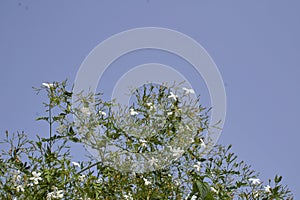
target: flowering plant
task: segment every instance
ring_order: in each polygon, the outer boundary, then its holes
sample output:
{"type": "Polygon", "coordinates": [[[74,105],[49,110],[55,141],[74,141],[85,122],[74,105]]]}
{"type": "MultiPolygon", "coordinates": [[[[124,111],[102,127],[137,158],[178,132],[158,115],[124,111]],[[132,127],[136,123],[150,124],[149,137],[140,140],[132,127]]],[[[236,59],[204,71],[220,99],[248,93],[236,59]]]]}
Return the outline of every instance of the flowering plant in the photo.
{"type": "Polygon", "coordinates": [[[164,86],[148,85],[134,91],[135,98],[132,105],[127,108],[118,107],[114,101],[102,101],[101,94],[95,95],[78,94],[78,101],[72,103],[73,92],[68,91],[66,81],[62,82],[46,83],[36,91],[47,91],[49,102],[45,104],[47,116],[38,117],[37,121],[46,121],[49,126],[49,137],[38,137],[34,140],[29,139],[27,134],[23,132],[17,134],[6,132],[2,143],[8,150],[2,149],[0,160],[0,195],[1,199],[127,199],[201,199],[205,200],[222,199],[294,199],[288,188],[281,184],[282,176],[277,176],[267,182],[261,181],[251,167],[242,161],[238,161],[237,156],[230,151],[231,145],[227,147],[215,145],[210,152],[205,152],[205,148],[211,144],[206,139],[208,134],[208,119],[209,110],[198,105],[199,98],[189,98],[195,92],[191,89],[176,86],[168,87],[164,86]],[[88,157],[88,161],[76,162],[71,155],[72,143],[82,143],[95,157],[88,157]],[[185,136],[180,138],[180,133],[185,136]],[[113,146],[117,148],[107,148],[113,146]]]}

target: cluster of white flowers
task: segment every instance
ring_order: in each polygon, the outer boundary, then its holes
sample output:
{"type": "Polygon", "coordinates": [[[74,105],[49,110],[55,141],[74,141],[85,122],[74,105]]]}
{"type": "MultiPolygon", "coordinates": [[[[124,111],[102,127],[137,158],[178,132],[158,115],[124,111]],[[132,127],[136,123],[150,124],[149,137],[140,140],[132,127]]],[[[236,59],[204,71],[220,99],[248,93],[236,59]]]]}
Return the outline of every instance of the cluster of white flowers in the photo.
{"type": "MultiPolygon", "coordinates": [[[[197,199],[197,195],[193,195],[190,200],[196,200],[197,199]]],[[[186,200],[189,198],[189,194],[185,199],[186,200]]]]}
{"type": "Polygon", "coordinates": [[[172,146],[167,146],[170,150],[170,151],[172,154],[172,156],[177,158],[181,156],[183,154],[184,150],[183,150],[179,147],[176,149],[175,147],[174,150],[172,146]]]}
{"type": "Polygon", "coordinates": [[[90,198],[86,198],[80,197],[79,200],[92,200],[90,198]]]}
{"type": "MultiPolygon", "coordinates": [[[[252,183],[250,184],[257,185],[261,184],[261,180],[257,178],[251,178],[248,180],[252,183]]],[[[264,186],[265,192],[267,193],[271,193],[271,187],[269,185],[265,185],[267,186],[264,186]]]]}
{"type": "Polygon", "coordinates": [[[126,199],[124,200],[133,200],[133,198],[130,192],[128,195],[124,195],[122,196],[126,199]]]}
{"type": "Polygon", "coordinates": [[[58,190],[55,186],[54,191],[51,192],[47,194],[47,200],[56,199],[62,199],[64,195],[63,192],[65,191],[61,190],[58,190]]]}
{"type": "Polygon", "coordinates": [[[15,171],[11,174],[13,174],[13,182],[20,182],[21,181],[21,177],[20,172],[21,174],[20,170],[16,170],[18,171],[15,171]]]}
{"type": "MultiPolygon", "coordinates": [[[[184,92],[186,95],[191,94],[195,94],[195,91],[192,89],[190,89],[183,87],[182,90],[183,88],[184,92]]],[[[176,95],[172,92],[170,92],[170,96],[169,94],[168,98],[171,98],[176,101],[178,97],[177,95],[176,95]]]]}
{"type": "Polygon", "coordinates": [[[13,174],[12,179],[12,180],[14,184],[15,188],[17,192],[24,192],[24,187],[22,183],[21,185],[21,178],[22,178],[20,174],[21,174],[20,170],[16,170],[18,171],[13,171],[12,176],[13,174]]]}

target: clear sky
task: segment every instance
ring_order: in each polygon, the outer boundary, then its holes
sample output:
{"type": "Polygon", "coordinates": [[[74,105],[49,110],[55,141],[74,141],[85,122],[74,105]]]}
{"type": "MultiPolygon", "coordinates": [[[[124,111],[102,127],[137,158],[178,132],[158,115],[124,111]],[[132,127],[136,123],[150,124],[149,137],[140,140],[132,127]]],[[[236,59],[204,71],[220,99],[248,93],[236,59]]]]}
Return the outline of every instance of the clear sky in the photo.
{"type": "MultiPolygon", "coordinates": [[[[299,128],[300,96],[299,92],[300,78],[300,62],[299,58],[300,48],[300,4],[298,0],[282,1],[260,1],[256,0],[240,1],[219,1],[197,0],[186,1],[172,0],[126,0],[121,1],[107,0],[79,1],[71,0],[59,1],[1,0],[0,5],[0,129],[2,135],[6,129],[13,132],[23,130],[33,135],[44,134],[46,125],[33,120],[43,112],[41,101],[46,99],[41,95],[37,97],[31,87],[38,86],[47,81],[60,81],[68,78],[72,85],[80,65],[89,52],[102,41],[114,34],[133,28],[152,26],[174,29],[192,37],[206,49],[217,65],[225,83],[227,98],[227,117],[219,143],[224,144],[233,144],[233,150],[257,171],[261,173],[263,182],[277,174],[284,175],[284,183],[290,187],[295,195],[296,199],[300,198],[299,183],[299,171],[300,165],[298,144],[300,139],[299,128]]],[[[155,59],[171,65],[177,63],[170,56],[165,55],[158,59],[157,52],[150,52],[150,56],[142,57],[148,52],[141,52],[133,56],[118,60],[113,72],[108,71],[105,77],[108,80],[114,80],[121,64],[134,66],[155,59]]],[[[181,68],[192,81],[198,80],[188,66],[181,68]]],[[[99,87],[106,87],[104,80],[99,87]]],[[[196,88],[197,92],[201,93],[201,88],[196,88]]],[[[206,91],[202,87],[205,99],[206,91]]],[[[79,147],[73,151],[81,151],[79,147]]]]}

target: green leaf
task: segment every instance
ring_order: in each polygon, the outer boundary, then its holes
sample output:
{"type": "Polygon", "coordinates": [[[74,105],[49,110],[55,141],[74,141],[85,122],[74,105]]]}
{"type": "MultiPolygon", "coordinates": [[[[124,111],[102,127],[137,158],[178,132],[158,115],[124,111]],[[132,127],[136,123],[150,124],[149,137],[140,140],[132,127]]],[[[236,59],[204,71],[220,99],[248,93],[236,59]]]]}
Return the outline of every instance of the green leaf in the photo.
{"type": "Polygon", "coordinates": [[[49,117],[38,117],[37,119],[36,117],[36,121],[42,121],[40,120],[48,121],[49,117]]]}
{"type": "Polygon", "coordinates": [[[193,190],[191,196],[193,195],[197,195],[198,199],[203,200],[214,200],[214,198],[211,191],[210,187],[208,183],[202,181],[202,180],[199,179],[195,181],[193,186],[193,190]]]}

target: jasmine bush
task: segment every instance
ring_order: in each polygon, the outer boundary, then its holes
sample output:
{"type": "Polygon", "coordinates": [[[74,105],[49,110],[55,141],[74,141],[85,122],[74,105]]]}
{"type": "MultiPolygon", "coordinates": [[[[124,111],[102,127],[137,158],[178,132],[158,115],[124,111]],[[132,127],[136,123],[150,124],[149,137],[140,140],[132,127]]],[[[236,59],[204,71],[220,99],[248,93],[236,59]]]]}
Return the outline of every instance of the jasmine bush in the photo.
{"type": "Polygon", "coordinates": [[[199,105],[199,98],[190,98],[194,93],[193,89],[183,88],[179,85],[166,86],[148,85],[133,91],[135,99],[130,107],[121,107],[113,101],[103,101],[100,94],[77,95],[78,101],[72,102],[73,93],[67,89],[67,82],[44,83],[41,88],[35,88],[38,93],[45,91],[50,102],[45,102],[46,115],[39,117],[37,121],[45,121],[49,126],[49,137],[43,137],[37,136],[35,140],[29,139],[27,133],[22,132],[16,133],[5,132],[2,143],[6,143],[7,149],[2,149],[0,160],[0,199],[108,199],[194,199],[221,199],[294,199],[288,188],[281,184],[282,177],[277,175],[273,180],[264,181],[260,180],[257,173],[251,169],[250,165],[238,160],[237,156],[231,152],[231,145],[227,146],[216,145],[209,151],[205,150],[210,146],[208,124],[209,110],[199,105]],[[93,154],[87,161],[75,162],[71,155],[72,143],[82,143],[93,154]]]}

